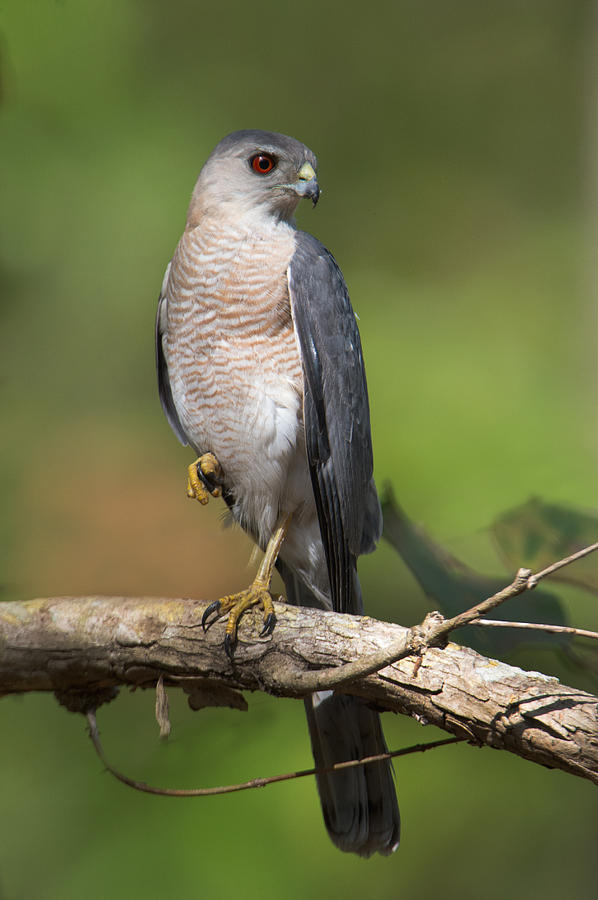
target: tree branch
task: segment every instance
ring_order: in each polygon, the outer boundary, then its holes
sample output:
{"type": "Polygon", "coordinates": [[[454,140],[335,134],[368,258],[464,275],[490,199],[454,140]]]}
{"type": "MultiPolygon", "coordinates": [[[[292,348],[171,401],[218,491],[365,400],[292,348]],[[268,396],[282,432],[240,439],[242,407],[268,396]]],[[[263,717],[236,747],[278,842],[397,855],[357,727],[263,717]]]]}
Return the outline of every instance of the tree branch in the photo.
{"type": "MultiPolygon", "coordinates": [[[[207,703],[242,707],[238,690],[261,690],[278,696],[299,697],[342,680],[342,691],[368,699],[373,705],[412,716],[462,738],[516,754],[546,766],[559,768],[598,783],[598,697],[561,685],[556,679],[508,666],[451,643],[442,648],[428,645],[457,625],[432,613],[421,626],[411,629],[367,618],[275,604],[278,622],[273,636],[259,639],[260,623],[249,614],[243,618],[232,663],[222,649],[224,623],[217,623],[204,635],[200,623],[206,605],[200,601],[139,598],[59,598],[0,604],[0,694],[39,690],[56,692],[69,708],[84,712],[111,696],[116,685],[154,687],[162,674],[165,684],[183,686],[194,709],[207,703]],[[395,657],[398,648],[402,658],[388,666],[383,661],[395,657]]],[[[471,622],[514,591],[526,590],[529,574],[524,570],[506,590],[475,607],[471,622]]]]}

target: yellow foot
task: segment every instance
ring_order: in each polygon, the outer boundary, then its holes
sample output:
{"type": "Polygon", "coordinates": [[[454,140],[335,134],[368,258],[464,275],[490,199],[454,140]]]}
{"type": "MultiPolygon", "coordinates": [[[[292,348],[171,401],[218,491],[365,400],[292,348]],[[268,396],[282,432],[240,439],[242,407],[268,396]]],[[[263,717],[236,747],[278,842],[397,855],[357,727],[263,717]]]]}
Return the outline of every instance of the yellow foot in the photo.
{"type": "Polygon", "coordinates": [[[206,608],[202,618],[202,626],[204,631],[221,616],[228,613],[228,619],[225,632],[224,648],[230,659],[237,639],[237,629],[239,620],[245,611],[254,605],[260,604],[263,609],[263,616],[264,624],[259,637],[263,637],[271,634],[276,624],[276,616],[274,611],[272,597],[264,581],[257,579],[249,588],[236,594],[230,595],[212,603],[206,608]]]}
{"type": "Polygon", "coordinates": [[[188,467],[188,477],[187,496],[191,499],[196,499],[203,505],[208,504],[209,496],[218,497],[222,496],[222,469],[216,457],[211,453],[206,453],[200,457],[188,467]]]}

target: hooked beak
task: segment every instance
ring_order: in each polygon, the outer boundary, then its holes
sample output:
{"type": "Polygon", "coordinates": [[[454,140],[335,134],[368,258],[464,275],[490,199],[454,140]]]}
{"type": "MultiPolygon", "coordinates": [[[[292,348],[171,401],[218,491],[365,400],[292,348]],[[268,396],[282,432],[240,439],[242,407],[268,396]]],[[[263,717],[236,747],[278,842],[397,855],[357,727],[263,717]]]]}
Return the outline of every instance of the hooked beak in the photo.
{"type": "Polygon", "coordinates": [[[317,180],[315,171],[310,163],[305,163],[298,172],[298,180],[293,186],[295,193],[301,198],[307,198],[312,200],[314,208],[317,203],[320,195],[320,189],[317,180]]]}

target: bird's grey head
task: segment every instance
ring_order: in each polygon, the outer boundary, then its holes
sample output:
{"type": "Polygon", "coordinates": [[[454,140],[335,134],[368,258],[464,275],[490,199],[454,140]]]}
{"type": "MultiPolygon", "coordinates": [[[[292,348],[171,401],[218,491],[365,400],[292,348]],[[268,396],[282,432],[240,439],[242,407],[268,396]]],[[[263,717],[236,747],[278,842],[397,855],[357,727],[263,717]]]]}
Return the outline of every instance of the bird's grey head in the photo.
{"type": "Polygon", "coordinates": [[[194,191],[189,214],[190,223],[213,211],[219,215],[230,213],[234,217],[256,214],[266,214],[282,220],[290,221],[301,198],[310,198],[315,206],[320,192],[316,176],[317,159],[311,150],[299,141],[281,134],[257,130],[245,130],[232,133],[223,139],[211,153],[202,169],[194,191]]]}

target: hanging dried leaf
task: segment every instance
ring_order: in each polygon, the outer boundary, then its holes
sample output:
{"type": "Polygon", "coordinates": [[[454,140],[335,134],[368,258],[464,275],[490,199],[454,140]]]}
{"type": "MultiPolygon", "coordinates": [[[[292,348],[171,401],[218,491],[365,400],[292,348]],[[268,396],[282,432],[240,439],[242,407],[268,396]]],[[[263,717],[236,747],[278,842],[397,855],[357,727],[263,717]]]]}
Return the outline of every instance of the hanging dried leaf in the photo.
{"type": "Polygon", "coordinates": [[[160,729],[160,739],[166,739],[169,737],[171,730],[171,725],[169,717],[169,702],[162,675],[160,675],[156,687],[156,696],[155,711],[156,719],[160,729]]]}

